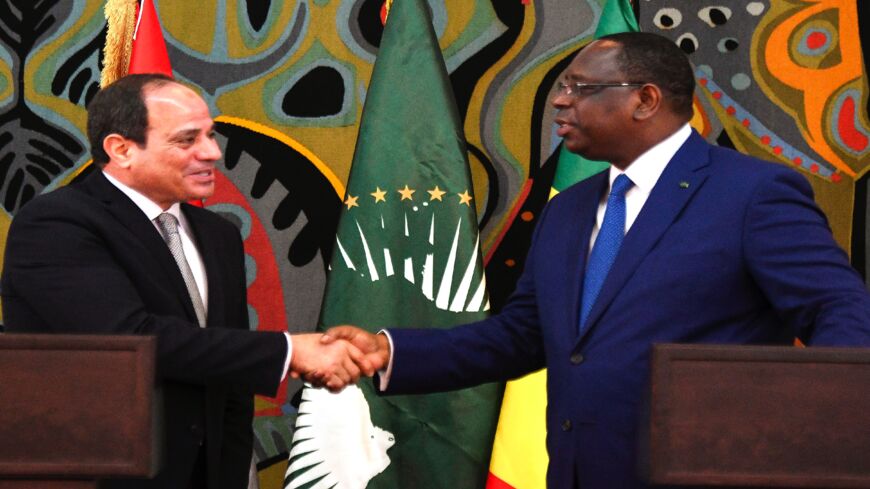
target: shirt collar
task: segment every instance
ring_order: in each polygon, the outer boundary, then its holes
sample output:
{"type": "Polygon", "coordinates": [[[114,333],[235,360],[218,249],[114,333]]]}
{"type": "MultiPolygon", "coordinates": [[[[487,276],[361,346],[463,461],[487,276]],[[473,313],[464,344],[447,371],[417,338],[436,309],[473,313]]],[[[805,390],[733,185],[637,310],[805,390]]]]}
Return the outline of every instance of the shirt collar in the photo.
{"type": "MultiPolygon", "coordinates": [[[[674,133],[646,151],[630,164],[624,173],[631,179],[637,189],[646,194],[650,193],[669,162],[691,134],[691,126],[687,123],[674,133]]],[[[611,186],[616,177],[623,172],[612,165],[610,169],[609,179],[611,186]]]]}
{"type": "Polygon", "coordinates": [[[175,216],[181,222],[185,221],[180,211],[180,203],[175,203],[164,211],[160,206],[150,199],[136,190],[124,184],[106,172],[102,172],[106,179],[122,192],[145,214],[148,219],[152,221],[163,212],[167,212],[175,216]]]}

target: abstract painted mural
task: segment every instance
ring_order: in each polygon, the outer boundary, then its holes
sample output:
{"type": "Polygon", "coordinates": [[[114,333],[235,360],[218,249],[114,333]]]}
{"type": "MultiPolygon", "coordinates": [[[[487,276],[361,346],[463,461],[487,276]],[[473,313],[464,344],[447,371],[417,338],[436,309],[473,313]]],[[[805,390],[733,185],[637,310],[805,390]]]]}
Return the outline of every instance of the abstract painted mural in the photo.
{"type": "MultiPolygon", "coordinates": [[[[251,327],[262,330],[311,331],[316,325],[338,218],[369,79],[381,39],[383,0],[155,0],[176,78],[199,91],[217,118],[218,140],[224,152],[216,195],[204,204],[237,224],[245,240],[251,327]]],[[[690,56],[698,81],[693,126],[713,142],[793,167],[809,179],[840,243],[851,251],[855,266],[867,276],[870,139],[867,74],[863,55],[870,44],[869,26],[859,24],[869,7],[855,0],[638,0],[635,5],[642,30],[668,35],[690,56]]],[[[554,174],[559,144],[547,99],[558,76],[576,52],[592,37],[604,0],[428,0],[466,133],[492,305],[497,310],[514,286],[536,218],[547,199],[554,174]]],[[[85,135],[85,106],[98,88],[106,26],[102,0],[0,1],[0,249],[14,214],[33,197],[67,184],[92,170],[85,135]]],[[[291,380],[276,398],[258,398],[254,448],[263,487],[281,487],[301,384],[291,380]]],[[[415,83],[413,72],[401,83],[415,83]]]]}

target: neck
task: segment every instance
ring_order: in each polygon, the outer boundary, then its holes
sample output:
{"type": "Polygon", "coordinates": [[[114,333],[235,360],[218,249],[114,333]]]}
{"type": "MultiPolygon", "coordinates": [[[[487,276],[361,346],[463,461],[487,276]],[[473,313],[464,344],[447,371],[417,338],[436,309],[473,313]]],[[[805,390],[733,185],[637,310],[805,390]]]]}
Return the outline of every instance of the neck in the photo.
{"type": "Polygon", "coordinates": [[[624,171],[639,157],[653,147],[657,145],[678,131],[687,121],[674,119],[669,121],[662,121],[650,122],[641,127],[636,133],[631,135],[630,142],[627,141],[620,156],[611,160],[610,163],[617,168],[624,171]]]}
{"type": "MultiPolygon", "coordinates": [[[[173,202],[164,202],[155,200],[155,199],[137,185],[135,181],[129,177],[129,175],[121,169],[111,167],[111,163],[102,168],[103,174],[112,179],[116,182],[116,186],[120,184],[156,205],[162,210],[165,211],[173,205],[173,202]]],[[[129,198],[130,196],[129,192],[125,191],[128,195],[129,198]]]]}

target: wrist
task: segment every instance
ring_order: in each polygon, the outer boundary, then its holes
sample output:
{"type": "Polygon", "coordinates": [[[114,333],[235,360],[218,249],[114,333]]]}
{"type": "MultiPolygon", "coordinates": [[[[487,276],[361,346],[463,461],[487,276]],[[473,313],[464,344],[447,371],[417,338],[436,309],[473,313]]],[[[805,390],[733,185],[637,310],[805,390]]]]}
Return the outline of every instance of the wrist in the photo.
{"type": "Polygon", "coordinates": [[[295,372],[300,374],[304,373],[302,365],[305,361],[305,349],[312,347],[306,344],[312,341],[312,338],[317,341],[318,334],[296,334],[292,336],[292,352],[290,357],[289,368],[289,372],[295,372]]]}
{"type": "Polygon", "coordinates": [[[375,335],[379,353],[382,361],[382,363],[385,367],[388,365],[391,355],[390,348],[390,344],[389,340],[385,334],[381,333],[375,335]]]}

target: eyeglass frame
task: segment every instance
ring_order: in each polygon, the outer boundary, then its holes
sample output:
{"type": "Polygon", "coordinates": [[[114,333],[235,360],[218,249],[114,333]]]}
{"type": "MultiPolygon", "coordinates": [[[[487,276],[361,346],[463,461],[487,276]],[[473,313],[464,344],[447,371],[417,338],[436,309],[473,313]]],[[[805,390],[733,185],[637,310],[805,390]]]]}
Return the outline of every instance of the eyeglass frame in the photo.
{"type": "Polygon", "coordinates": [[[645,83],[633,82],[609,82],[595,83],[575,82],[567,84],[560,81],[556,83],[556,95],[566,95],[574,97],[579,97],[583,95],[590,95],[596,92],[591,90],[583,93],[583,89],[600,89],[609,88],[632,87],[641,87],[647,84],[645,83]]]}

